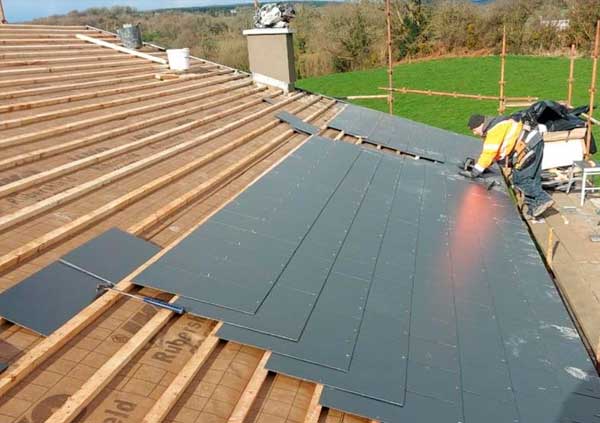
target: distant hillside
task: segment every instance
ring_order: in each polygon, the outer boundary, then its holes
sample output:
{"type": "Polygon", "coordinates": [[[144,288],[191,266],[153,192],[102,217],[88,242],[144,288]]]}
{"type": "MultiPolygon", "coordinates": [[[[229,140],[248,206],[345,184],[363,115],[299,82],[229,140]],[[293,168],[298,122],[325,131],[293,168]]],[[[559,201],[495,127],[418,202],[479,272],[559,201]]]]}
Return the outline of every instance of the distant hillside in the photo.
{"type": "MultiPolygon", "coordinates": [[[[172,12],[195,13],[205,13],[215,11],[227,11],[242,8],[254,7],[252,2],[243,2],[245,3],[229,4],[217,4],[208,6],[190,7],[161,8],[152,10],[150,12],[167,12],[174,13],[172,12]]],[[[340,1],[301,1],[303,5],[315,7],[323,7],[332,4],[340,3],[340,1]]],[[[297,2],[290,2],[294,4],[300,4],[297,2]]],[[[262,4],[266,4],[265,2],[261,2],[262,4]]]]}
{"type": "MultiPolygon", "coordinates": [[[[393,29],[392,34],[393,60],[398,61],[444,55],[487,54],[499,52],[504,23],[508,33],[508,49],[511,54],[567,54],[571,43],[576,43],[581,54],[589,54],[596,20],[600,17],[600,0],[582,0],[566,2],[562,0],[501,0],[478,4],[471,2],[451,0],[393,0],[393,29]],[[570,22],[566,29],[552,25],[558,19],[570,22]]],[[[218,0],[223,3],[232,1],[237,4],[179,9],[171,8],[144,12],[128,7],[96,8],[36,20],[35,23],[73,25],[87,24],[113,31],[125,23],[140,23],[145,40],[169,47],[189,47],[195,55],[241,69],[248,68],[246,43],[242,30],[252,27],[254,10],[251,3],[240,3],[240,0],[218,0]]],[[[366,1],[354,2],[313,2],[296,3],[297,16],[293,22],[297,71],[300,76],[306,77],[379,67],[386,63],[386,18],[381,2],[366,1]]]]}

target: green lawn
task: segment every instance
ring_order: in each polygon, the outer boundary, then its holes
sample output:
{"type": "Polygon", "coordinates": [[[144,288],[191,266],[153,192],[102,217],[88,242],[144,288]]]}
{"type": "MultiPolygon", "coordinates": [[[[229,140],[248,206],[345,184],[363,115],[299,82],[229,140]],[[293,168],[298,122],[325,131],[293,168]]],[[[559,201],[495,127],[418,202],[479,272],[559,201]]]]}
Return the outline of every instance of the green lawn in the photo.
{"type": "MultiPolygon", "coordinates": [[[[498,81],[500,77],[500,57],[484,57],[482,58],[466,58],[444,59],[396,66],[394,70],[394,83],[396,87],[406,87],[420,89],[427,89],[489,95],[498,95],[498,81]]],[[[506,96],[534,96],[542,99],[565,100],[567,96],[567,83],[570,61],[566,58],[519,56],[508,56],[506,67],[506,96]]],[[[476,113],[496,115],[498,106],[497,102],[406,94],[395,94],[394,114],[467,135],[466,121],[471,114],[476,113]]],[[[299,88],[332,96],[366,95],[385,93],[376,88],[387,85],[386,69],[381,68],[372,70],[336,74],[300,80],[297,84],[299,88]]],[[[587,104],[589,100],[588,93],[592,64],[591,59],[577,59],[575,69],[574,97],[573,101],[576,106],[587,104]]],[[[387,103],[385,99],[354,100],[353,103],[387,112],[387,103]]],[[[600,134],[595,132],[597,140],[600,134]]]]}

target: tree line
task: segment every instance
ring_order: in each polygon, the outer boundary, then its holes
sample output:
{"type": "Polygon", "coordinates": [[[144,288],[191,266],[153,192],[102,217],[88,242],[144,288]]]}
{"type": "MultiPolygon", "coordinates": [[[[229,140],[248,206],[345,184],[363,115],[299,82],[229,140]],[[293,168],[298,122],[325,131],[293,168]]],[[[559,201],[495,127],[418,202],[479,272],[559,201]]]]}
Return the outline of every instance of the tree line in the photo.
{"type": "MultiPolygon", "coordinates": [[[[398,61],[450,54],[497,54],[500,49],[503,26],[506,26],[509,53],[516,54],[554,55],[567,53],[571,44],[575,44],[580,54],[589,54],[595,35],[595,23],[600,17],[600,0],[498,0],[480,5],[466,0],[392,0],[392,40],[394,61],[398,61]]],[[[297,69],[300,77],[305,77],[384,66],[386,62],[386,33],[385,6],[383,0],[359,0],[318,6],[300,3],[296,5],[297,16],[292,25],[296,31],[295,40],[297,69]]],[[[65,25],[89,25],[113,31],[125,23],[140,23],[145,40],[167,47],[189,47],[194,55],[243,70],[248,70],[246,44],[241,30],[252,27],[253,6],[239,6],[232,11],[228,9],[194,12],[172,10],[168,11],[142,12],[128,7],[97,8],[71,12],[66,15],[37,19],[33,23],[65,25]]]]}

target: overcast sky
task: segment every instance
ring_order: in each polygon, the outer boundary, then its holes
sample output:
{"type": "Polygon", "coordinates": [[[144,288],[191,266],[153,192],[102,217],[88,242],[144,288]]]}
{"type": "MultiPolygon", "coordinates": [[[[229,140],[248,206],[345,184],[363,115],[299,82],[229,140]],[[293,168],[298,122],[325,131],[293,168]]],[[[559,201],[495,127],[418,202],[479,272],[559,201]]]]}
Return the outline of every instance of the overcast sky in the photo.
{"type": "Polygon", "coordinates": [[[145,0],[2,0],[7,17],[10,22],[20,22],[56,14],[64,14],[73,10],[84,10],[91,7],[108,7],[116,5],[131,6],[141,10],[177,7],[184,7],[203,6],[219,4],[234,4],[252,1],[240,0],[163,0],[159,1],[145,0]]]}

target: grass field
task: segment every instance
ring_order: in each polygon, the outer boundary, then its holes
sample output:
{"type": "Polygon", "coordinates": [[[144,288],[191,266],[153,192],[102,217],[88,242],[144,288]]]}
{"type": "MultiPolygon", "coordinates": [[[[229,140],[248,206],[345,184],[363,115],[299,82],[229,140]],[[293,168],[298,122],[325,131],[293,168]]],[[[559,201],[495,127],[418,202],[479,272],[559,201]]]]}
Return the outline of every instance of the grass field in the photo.
{"type": "MultiPolygon", "coordinates": [[[[462,58],[442,59],[395,66],[394,72],[394,87],[406,87],[420,89],[427,89],[489,95],[498,95],[498,81],[500,77],[500,58],[491,56],[479,58],[462,58]]],[[[565,100],[567,96],[567,82],[569,70],[569,58],[532,57],[528,56],[508,56],[506,68],[506,96],[534,96],[542,99],[565,100]]],[[[411,94],[395,94],[394,114],[460,133],[469,134],[466,122],[469,116],[474,113],[493,115],[497,113],[498,103],[494,101],[485,101],[427,96],[411,94]]],[[[387,85],[386,69],[335,74],[301,80],[296,84],[299,88],[332,96],[383,94],[377,87],[387,85]]],[[[574,106],[588,104],[589,99],[588,90],[591,77],[592,63],[590,59],[577,59],[575,68],[574,106]]],[[[352,101],[360,105],[387,112],[387,104],[385,99],[352,101]]],[[[596,139],[600,133],[595,131],[596,139]]]]}

